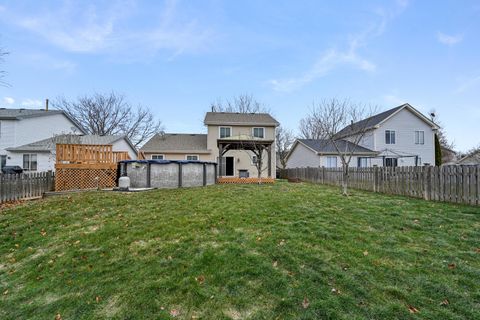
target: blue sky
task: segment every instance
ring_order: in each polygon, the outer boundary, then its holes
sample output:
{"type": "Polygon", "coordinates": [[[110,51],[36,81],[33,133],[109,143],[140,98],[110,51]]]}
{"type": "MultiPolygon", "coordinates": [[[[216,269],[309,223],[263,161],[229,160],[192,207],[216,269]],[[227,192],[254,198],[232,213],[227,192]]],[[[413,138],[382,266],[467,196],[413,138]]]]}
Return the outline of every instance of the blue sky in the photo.
{"type": "Polygon", "coordinates": [[[332,97],[345,98],[387,109],[407,101],[425,114],[435,109],[450,138],[461,151],[480,144],[480,1],[429,1],[425,0],[359,1],[139,1],[0,1],[0,45],[10,52],[1,67],[8,72],[6,79],[10,86],[0,88],[0,104],[4,107],[41,107],[44,99],[62,96],[73,98],[86,93],[116,91],[126,94],[129,101],[151,107],[169,132],[205,132],[202,120],[212,101],[245,93],[251,94],[267,105],[283,126],[296,130],[300,119],[307,113],[313,102],[332,97]]]}

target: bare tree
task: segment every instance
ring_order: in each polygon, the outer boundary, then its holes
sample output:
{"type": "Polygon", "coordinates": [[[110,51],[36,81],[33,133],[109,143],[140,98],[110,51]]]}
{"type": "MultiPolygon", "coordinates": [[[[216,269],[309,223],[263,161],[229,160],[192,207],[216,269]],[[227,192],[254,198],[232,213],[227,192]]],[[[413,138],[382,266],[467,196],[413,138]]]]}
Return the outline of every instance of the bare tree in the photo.
{"type": "Polygon", "coordinates": [[[251,161],[254,165],[257,171],[257,178],[259,179],[259,183],[261,183],[260,179],[263,172],[267,170],[269,165],[268,162],[269,158],[268,157],[268,152],[271,152],[271,149],[260,140],[256,140],[256,139],[252,137],[251,140],[246,141],[241,144],[242,149],[250,156],[251,161]]]}
{"type": "Polygon", "coordinates": [[[216,102],[212,102],[210,106],[213,113],[214,112],[226,112],[249,113],[269,113],[269,111],[264,104],[256,100],[252,95],[246,94],[242,94],[237,96],[230,100],[228,99],[224,101],[219,98],[216,102]]]}
{"type": "MultiPolygon", "coordinates": [[[[8,84],[3,80],[6,74],[6,71],[2,70],[0,70],[0,86],[8,86],[8,84]]],[[[4,61],[4,57],[9,53],[6,51],[2,48],[0,48],[0,63],[3,63],[4,61]]]]}
{"type": "Polygon", "coordinates": [[[435,109],[433,109],[429,111],[430,120],[436,124],[439,128],[436,134],[437,134],[441,147],[453,150],[455,148],[455,144],[453,141],[451,142],[448,140],[446,132],[444,127],[442,123],[439,118],[438,114],[435,109]]]}
{"type": "Polygon", "coordinates": [[[293,133],[289,130],[280,126],[276,130],[276,136],[275,140],[276,146],[276,150],[282,169],[286,169],[286,162],[288,153],[295,139],[293,133]]]}
{"type": "Polygon", "coordinates": [[[313,106],[309,114],[300,121],[300,131],[303,138],[310,139],[319,139],[323,144],[332,146],[341,161],[342,167],[342,194],[348,196],[349,169],[349,165],[362,140],[372,124],[371,116],[375,113],[376,108],[353,103],[348,100],[339,100],[334,98],[329,100],[324,100],[318,104],[313,106]]]}
{"type": "Polygon", "coordinates": [[[162,132],[161,122],[155,118],[153,114],[149,109],[142,106],[134,106],[127,101],[123,95],[113,92],[106,94],[96,93],[79,97],[77,100],[68,100],[64,98],[58,98],[51,103],[53,107],[63,110],[82,125],[89,134],[104,135],[113,135],[122,134],[127,136],[136,147],[140,146],[153,135],[162,132]]]}

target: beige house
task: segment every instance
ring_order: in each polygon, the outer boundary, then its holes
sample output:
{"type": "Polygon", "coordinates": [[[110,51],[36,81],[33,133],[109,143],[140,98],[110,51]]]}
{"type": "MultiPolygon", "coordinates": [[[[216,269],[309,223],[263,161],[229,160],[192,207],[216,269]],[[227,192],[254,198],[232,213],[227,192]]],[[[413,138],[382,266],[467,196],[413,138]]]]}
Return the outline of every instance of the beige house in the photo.
{"type": "Polygon", "coordinates": [[[217,162],[218,166],[218,175],[226,177],[257,177],[259,167],[262,177],[274,177],[276,165],[275,150],[275,130],[279,123],[267,113],[245,113],[207,112],[204,122],[207,128],[207,134],[181,134],[169,133],[153,136],[140,150],[144,155],[146,159],[161,160],[196,160],[217,162]],[[261,168],[258,161],[258,155],[261,155],[261,168]]]}

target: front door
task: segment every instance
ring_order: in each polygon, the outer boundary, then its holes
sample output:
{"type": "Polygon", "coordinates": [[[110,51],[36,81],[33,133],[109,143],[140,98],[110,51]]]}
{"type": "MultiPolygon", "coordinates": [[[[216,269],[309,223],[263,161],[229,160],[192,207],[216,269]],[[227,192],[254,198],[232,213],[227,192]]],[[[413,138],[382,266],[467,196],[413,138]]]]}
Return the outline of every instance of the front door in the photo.
{"type": "Polygon", "coordinates": [[[225,176],[234,176],[234,157],[228,156],[229,157],[224,157],[225,163],[225,176]]]}

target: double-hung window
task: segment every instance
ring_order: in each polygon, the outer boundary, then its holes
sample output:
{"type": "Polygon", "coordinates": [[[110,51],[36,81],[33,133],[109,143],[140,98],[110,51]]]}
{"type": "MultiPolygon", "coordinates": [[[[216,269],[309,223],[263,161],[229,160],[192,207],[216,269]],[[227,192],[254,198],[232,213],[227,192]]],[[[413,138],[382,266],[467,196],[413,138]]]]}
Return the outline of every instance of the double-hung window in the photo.
{"type": "Polygon", "coordinates": [[[424,131],[415,131],[415,144],[419,144],[423,145],[424,143],[424,131]]]}
{"type": "Polygon", "coordinates": [[[386,130],[385,133],[385,143],[388,144],[395,144],[395,131],[391,130],[386,130]]]}
{"type": "Polygon", "coordinates": [[[154,154],[156,155],[152,155],[151,158],[153,160],[164,160],[164,155],[162,154],[154,154]]]}
{"type": "Polygon", "coordinates": [[[186,155],[186,160],[194,161],[198,161],[199,160],[199,156],[197,155],[186,155]]]}
{"type": "Polygon", "coordinates": [[[337,157],[335,156],[331,157],[327,157],[326,160],[326,167],[329,168],[336,168],[337,166],[337,157]]]}
{"type": "Polygon", "coordinates": [[[368,158],[366,157],[358,157],[358,167],[368,167],[368,158]]]}
{"type": "Polygon", "coordinates": [[[231,129],[231,127],[220,127],[219,130],[219,137],[222,138],[227,138],[232,136],[231,129]]]}
{"type": "Polygon", "coordinates": [[[265,129],[261,127],[256,127],[254,128],[253,129],[253,137],[258,138],[262,138],[262,140],[265,136],[265,129]]]}
{"type": "Polygon", "coordinates": [[[37,154],[23,154],[23,170],[28,171],[36,171],[37,169],[37,154]]]}

